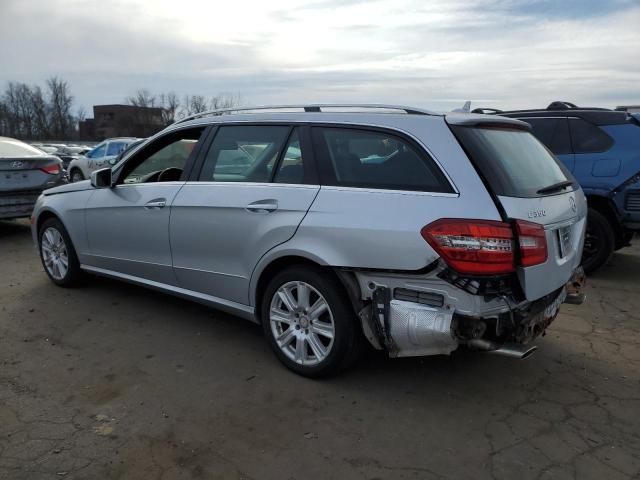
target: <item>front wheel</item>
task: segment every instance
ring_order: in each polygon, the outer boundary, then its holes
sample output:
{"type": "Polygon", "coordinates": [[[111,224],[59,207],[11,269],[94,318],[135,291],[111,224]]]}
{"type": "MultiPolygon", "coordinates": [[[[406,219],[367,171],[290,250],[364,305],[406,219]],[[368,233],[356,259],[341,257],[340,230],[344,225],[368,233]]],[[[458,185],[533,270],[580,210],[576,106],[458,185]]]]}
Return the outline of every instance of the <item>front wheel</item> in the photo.
{"type": "Polygon", "coordinates": [[[81,278],[82,274],[77,256],[68,234],[61,222],[56,218],[50,218],[44,222],[39,231],[39,247],[41,260],[46,273],[55,284],[66,287],[74,285],[81,278]]]}
{"type": "Polygon", "coordinates": [[[615,236],[611,225],[601,213],[593,208],[589,208],[588,212],[587,223],[584,246],[582,256],[582,266],[587,274],[592,273],[609,261],[615,249],[615,236]]]}
{"type": "Polygon", "coordinates": [[[297,266],[282,271],[271,280],[264,292],[262,303],[261,315],[264,332],[273,350],[282,363],[290,369],[299,374],[310,377],[328,376],[346,368],[357,360],[361,351],[362,335],[356,321],[356,317],[344,290],[331,273],[318,268],[297,266]]]}
{"type": "Polygon", "coordinates": [[[83,175],[79,170],[75,169],[74,169],[71,174],[71,178],[70,178],[72,183],[78,182],[84,180],[84,176],[83,175]]]}

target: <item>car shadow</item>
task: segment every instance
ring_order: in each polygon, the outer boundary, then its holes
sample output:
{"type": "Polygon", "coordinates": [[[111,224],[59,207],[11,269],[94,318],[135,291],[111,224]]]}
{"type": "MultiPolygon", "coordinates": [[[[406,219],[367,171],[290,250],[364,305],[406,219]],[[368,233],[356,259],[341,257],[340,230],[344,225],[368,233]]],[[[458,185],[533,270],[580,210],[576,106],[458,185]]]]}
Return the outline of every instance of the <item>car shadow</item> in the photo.
{"type": "Polygon", "coordinates": [[[30,224],[28,219],[20,219],[16,220],[0,220],[0,238],[7,238],[26,235],[30,235],[30,224]]]}

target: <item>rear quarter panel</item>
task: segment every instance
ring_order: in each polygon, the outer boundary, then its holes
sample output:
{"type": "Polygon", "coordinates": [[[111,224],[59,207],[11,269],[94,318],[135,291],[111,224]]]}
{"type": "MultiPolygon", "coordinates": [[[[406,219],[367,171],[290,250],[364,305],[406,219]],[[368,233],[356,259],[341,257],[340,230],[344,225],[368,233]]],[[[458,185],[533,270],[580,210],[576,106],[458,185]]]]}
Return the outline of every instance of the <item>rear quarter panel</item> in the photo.
{"type": "MultiPolygon", "coordinates": [[[[420,270],[439,257],[422,237],[419,231],[426,225],[440,218],[458,218],[500,220],[499,212],[478,175],[442,117],[405,116],[395,119],[394,127],[415,139],[442,168],[451,181],[456,193],[451,194],[323,186],[293,238],[270,251],[261,259],[252,276],[250,298],[254,298],[255,287],[262,270],[275,259],[288,255],[299,255],[325,265],[386,270],[420,270]]],[[[389,128],[389,124],[377,126],[389,128]]]]}

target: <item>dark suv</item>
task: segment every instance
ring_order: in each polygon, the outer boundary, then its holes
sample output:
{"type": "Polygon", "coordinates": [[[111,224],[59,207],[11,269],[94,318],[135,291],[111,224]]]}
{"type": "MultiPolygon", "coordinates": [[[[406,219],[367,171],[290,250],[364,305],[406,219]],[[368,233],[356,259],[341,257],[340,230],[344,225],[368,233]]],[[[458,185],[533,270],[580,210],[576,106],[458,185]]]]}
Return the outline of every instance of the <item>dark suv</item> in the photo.
{"type": "Polygon", "coordinates": [[[581,108],[571,103],[555,101],[545,109],[537,109],[510,111],[500,111],[492,109],[476,109],[473,113],[493,113],[522,120],[530,124],[533,132],[564,164],[579,182],[587,197],[589,207],[587,231],[583,255],[583,266],[586,272],[592,272],[607,262],[614,251],[629,245],[634,232],[640,230],[640,121],[638,117],[625,111],[617,111],[600,108],[581,108]]]}

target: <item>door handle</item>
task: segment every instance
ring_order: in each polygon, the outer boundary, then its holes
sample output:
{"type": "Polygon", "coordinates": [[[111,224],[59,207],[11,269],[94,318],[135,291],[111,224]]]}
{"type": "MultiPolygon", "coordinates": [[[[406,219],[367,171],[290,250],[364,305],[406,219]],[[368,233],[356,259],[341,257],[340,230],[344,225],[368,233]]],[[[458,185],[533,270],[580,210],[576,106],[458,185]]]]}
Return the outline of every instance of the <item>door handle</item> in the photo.
{"type": "Polygon", "coordinates": [[[278,209],[278,202],[275,200],[269,199],[267,200],[262,200],[250,203],[246,208],[247,211],[255,213],[270,213],[278,209]]]}
{"type": "Polygon", "coordinates": [[[166,203],[166,199],[162,198],[158,199],[154,199],[146,203],[144,206],[145,209],[160,209],[165,207],[166,203]]]}

